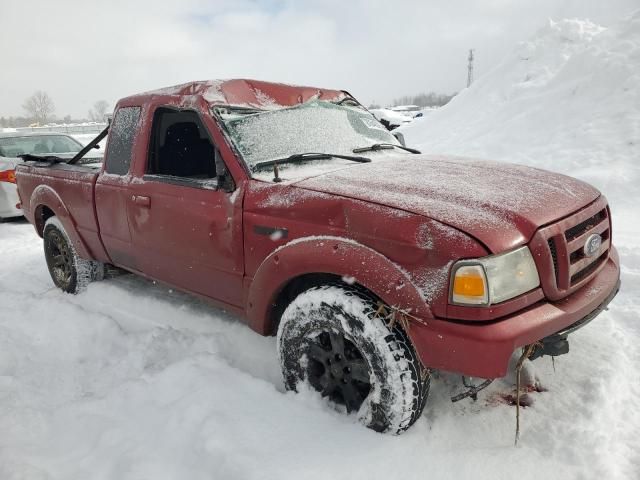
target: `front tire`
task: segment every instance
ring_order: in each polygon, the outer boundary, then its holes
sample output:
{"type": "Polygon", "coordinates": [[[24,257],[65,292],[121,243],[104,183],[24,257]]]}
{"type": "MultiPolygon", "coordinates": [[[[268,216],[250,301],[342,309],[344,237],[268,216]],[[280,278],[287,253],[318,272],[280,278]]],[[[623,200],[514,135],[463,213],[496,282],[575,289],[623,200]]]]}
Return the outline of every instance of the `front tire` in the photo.
{"type": "Polygon", "coordinates": [[[360,421],[367,427],[379,432],[399,434],[408,429],[420,416],[425,406],[430,386],[430,377],[423,368],[405,332],[397,325],[390,327],[383,319],[376,316],[376,306],[373,300],[354,290],[333,286],[311,288],[297,296],[283,313],[277,334],[278,351],[286,388],[295,391],[302,385],[309,385],[341,410],[357,414],[360,421]]]}
{"type": "Polygon", "coordinates": [[[87,260],[79,257],[64,227],[57,217],[53,216],[46,220],[43,234],[45,258],[52,279],[55,285],[66,293],[76,294],[83,290],[92,280],[101,280],[104,276],[104,265],[100,262],[87,260]]]}

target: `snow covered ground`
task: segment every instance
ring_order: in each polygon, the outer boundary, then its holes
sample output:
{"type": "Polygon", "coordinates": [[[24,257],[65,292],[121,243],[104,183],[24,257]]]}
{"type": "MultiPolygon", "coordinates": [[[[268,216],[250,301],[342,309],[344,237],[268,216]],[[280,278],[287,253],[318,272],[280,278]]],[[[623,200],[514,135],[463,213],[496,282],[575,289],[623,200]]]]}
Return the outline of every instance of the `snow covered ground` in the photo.
{"type": "Polygon", "coordinates": [[[408,143],[426,150],[509,160],[570,173],[598,185],[612,202],[615,241],[623,259],[623,289],[609,310],[571,338],[571,353],[552,364],[548,358],[535,361],[536,373],[547,391],[532,394],[533,405],[522,411],[521,443],[514,448],[515,410],[501,398],[512,390],[509,381],[498,381],[474,403],[468,399],[452,405],[448,397],[460,391],[456,377],[445,375],[435,378],[425,414],[410,431],[399,437],[383,436],[362,428],[353,417],[342,417],[309,392],[298,395],[283,392],[273,338],[260,337],[225,313],[129,274],[93,284],[80,296],[68,296],[53,288],[44,262],[41,241],[23,220],[0,224],[0,454],[0,480],[91,479],[356,479],[399,478],[636,479],[640,477],[640,380],[637,369],[640,364],[640,214],[639,166],[640,148],[640,18],[640,14],[606,31],[585,22],[565,21],[546,27],[497,68],[445,107],[405,129],[408,143]]]}

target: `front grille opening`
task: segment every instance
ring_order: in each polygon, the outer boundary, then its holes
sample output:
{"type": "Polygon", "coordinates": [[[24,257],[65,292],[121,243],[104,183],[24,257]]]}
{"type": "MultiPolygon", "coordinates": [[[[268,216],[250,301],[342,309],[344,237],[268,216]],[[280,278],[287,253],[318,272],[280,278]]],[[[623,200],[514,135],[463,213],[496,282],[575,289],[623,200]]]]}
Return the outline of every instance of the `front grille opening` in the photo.
{"type": "Polygon", "coordinates": [[[558,283],[558,261],[557,250],[554,239],[548,239],[548,244],[549,250],[551,254],[553,265],[556,283],[556,286],[558,283]]]}
{"type": "Polygon", "coordinates": [[[591,217],[576,225],[572,227],[565,232],[565,237],[568,242],[578,237],[594,227],[604,220],[608,216],[605,208],[591,217]]]}
{"type": "Polygon", "coordinates": [[[587,266],[582,270],[574,274],[571,278],[571,285],[574,285],[590,275],[592,273],[606,260],[608,255],[608,251],[600,256],[597,260],[587,266]]]}
{"type": "Polygon", "coordinates": [[[585,257],[584,252],[582,247],[570,254],[570,264],[573,264],[585,257]]]}

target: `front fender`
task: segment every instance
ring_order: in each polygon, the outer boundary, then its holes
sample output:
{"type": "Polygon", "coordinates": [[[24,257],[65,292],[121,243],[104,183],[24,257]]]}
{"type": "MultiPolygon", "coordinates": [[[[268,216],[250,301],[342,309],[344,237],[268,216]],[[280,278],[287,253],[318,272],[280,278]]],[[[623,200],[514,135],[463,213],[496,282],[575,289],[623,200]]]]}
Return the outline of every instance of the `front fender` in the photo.
{"type": "Polygon", "coordinates": [[[45,220],[41,210],[46,206],[57,216],[64,227],[76,251],[80,257],[88,259],[92,258],[87,247],[81,238],[78,232],[76,223],[69,211],[55,190],[47,185],[39,185],[32,193],[30,201],[30,212],[33,217],[32,222],[38,233],[41,237],[43,236],[45,220]]]}
{"type": "Polygon", "coordinates": [[[387,304],[409,312],[419,318],[427,320],[433,317],[429,306],[423,295],[403,269],[378,252],[362,244],[346,238],[326,236],[327,237],[306,237],[294,240],[277,249],[268,256],[259,267],[246,293],[245,303],[250,326],[256,331],[267,335],[270,331],[270,313],[275,304],[278,295],[289,281],[302,275],[323,273],[352,278],[359,284],[372,292],[387,304]]]}

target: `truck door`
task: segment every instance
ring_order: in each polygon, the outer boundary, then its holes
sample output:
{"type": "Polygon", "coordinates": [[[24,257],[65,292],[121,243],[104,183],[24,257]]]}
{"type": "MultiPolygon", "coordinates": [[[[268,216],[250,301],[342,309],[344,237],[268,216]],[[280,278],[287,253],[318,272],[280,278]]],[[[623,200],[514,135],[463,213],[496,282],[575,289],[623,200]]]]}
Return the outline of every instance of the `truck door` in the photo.
{"type": "Polygon", "coordinates": [[[117,110],[110,129],[103,170],[98,178],[95,189],[95,206],[102,242],[112,262],[117,265],[137,270],[138,268],[132,249],[132,242],[127,217],[127,201],[129,197],[129,184],[131,180],[129,173],[132,162],[134,142],[139,131],[141,108],[137,107],[122,107],[117,110]]]}
{"type": "Polygon", "coordinates": [[[143,173],[132,181],[129,187],[128,217],[136,256],[144,273],[152,277],[184,289],[233,305],[242,305],[243,256],[241,196],[219,184],[216,166],[224,165],[215,144],[197,112],[190,110],[180,110],[170,107],[158,107],[153,116],[146,167],[143,173]]]}

